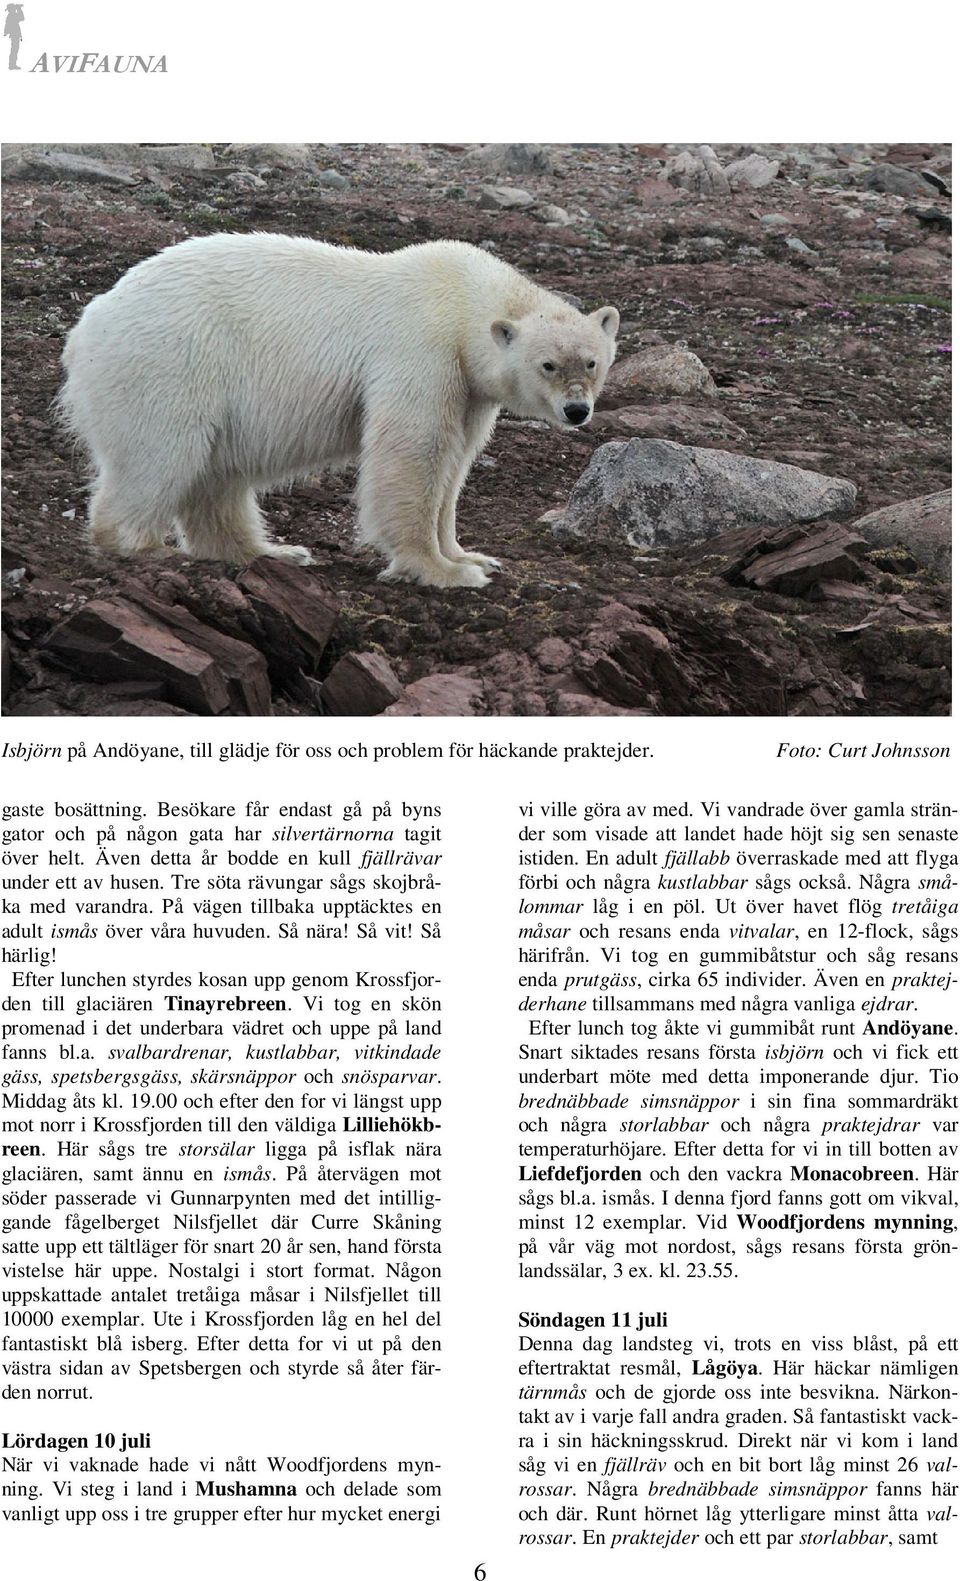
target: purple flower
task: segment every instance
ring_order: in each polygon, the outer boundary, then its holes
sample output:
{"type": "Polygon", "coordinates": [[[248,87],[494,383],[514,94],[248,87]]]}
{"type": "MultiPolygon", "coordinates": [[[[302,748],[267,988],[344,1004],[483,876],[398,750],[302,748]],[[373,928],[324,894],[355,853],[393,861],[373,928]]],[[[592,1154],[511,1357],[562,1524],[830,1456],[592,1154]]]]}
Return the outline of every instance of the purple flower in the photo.
{"type": "Polygon", "coordinates": [[[935,350],[939,353],[947,355],[952,355],[952,343],[942,343],[936,346],[935,350]]]}

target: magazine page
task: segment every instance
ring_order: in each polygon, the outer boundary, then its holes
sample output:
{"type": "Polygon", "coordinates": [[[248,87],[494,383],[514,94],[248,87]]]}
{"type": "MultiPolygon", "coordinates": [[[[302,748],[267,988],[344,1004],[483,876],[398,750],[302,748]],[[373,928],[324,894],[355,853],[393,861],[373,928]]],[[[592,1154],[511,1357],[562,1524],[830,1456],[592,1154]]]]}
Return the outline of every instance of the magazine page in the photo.
{"type": "Polygon", "coordinates": [[[953,1576],[957,1561],[957,806],[950,673],[950,147],[940,111],[880,93],[898,66],[844,18],[815,16],[801,41],[757,12],[706,24],[681,74],[673,20],[412,13],[307,17],[293,8],[71,8],[5,6],[3,564],[0,1515],[11,1574],[260,1577],[266,1569],[447,1581],[619,1581],[649,1562],[668,1576],[953,1576]]]}

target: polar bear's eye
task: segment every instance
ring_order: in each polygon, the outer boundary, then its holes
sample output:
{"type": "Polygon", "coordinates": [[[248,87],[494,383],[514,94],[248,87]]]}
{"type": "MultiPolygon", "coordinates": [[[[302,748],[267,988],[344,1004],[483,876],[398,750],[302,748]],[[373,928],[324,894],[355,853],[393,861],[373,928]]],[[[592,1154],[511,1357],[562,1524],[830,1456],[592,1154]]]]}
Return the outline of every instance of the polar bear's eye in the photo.
{"type": "Polygon", "coordinates": [[[542,370],[546,373],[551,374],[556,371],[556,364],[546,360],[542,365],[542,370]]]}
{"type": "Polygon", "coordinates": [[[596,369],[597,365],[596,360],[590,360],[587,364],[587,371],[593,373],[596,369]]]}

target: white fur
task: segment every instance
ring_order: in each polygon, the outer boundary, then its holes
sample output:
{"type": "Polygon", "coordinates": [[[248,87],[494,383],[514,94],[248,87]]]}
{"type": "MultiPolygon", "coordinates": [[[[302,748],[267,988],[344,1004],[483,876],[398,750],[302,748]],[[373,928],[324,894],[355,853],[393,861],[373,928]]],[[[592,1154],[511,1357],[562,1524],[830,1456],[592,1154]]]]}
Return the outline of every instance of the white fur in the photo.
{"type": "Polygon", "coordinates": [[[340,248],[306,239],[259,234],[214,236],[180,243],[139,264],[89,304],[65,344],[62,407],[67,423],[90,451],[96,470],[90,505],[90,534],[95,545],[123,555],[159,546],[174,528],[186,553],[237,562],[272,553],[309,563],[307,550],[270,542],[256,500],[257,492],[287,484],[321,467],[358,463],[359,539],[388,558],[384,576],[439,586],[482,586],[497,562],[462,550],[456,539],[455,505],[471,464],[492,433],[500,407],[566,427],[565,405],[580,420],[589,413],[614,354],[618,315],[612,307],[587,317],[483,251],[458,242],[431,242],[383,255],[340,248]]]}

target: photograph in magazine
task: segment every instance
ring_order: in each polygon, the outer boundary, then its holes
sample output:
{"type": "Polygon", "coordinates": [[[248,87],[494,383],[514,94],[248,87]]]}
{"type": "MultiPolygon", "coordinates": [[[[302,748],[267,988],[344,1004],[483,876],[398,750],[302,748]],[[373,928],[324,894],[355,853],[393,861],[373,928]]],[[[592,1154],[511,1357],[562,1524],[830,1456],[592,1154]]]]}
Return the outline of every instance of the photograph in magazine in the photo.
{"type": "MultiPolygon", "coordinates": [[[[4,152],[4,710],[12,716],[941,716],[950,708],[950,152],[947,144],[118,143],[7,143],[4,152]]],[[[7,41],[15,59],[22,7],[7,6],[7,41]]]]}

